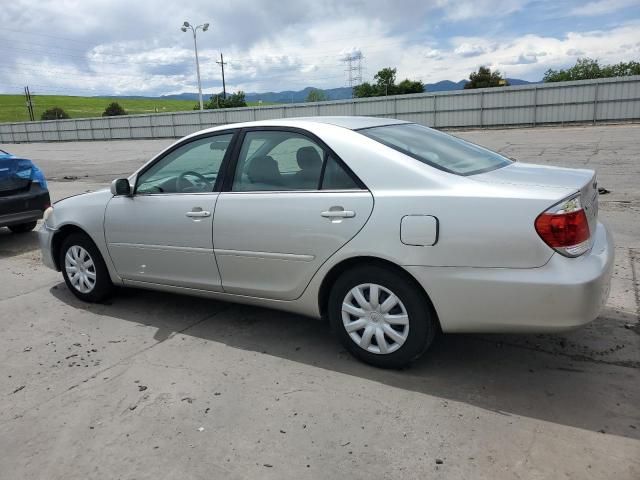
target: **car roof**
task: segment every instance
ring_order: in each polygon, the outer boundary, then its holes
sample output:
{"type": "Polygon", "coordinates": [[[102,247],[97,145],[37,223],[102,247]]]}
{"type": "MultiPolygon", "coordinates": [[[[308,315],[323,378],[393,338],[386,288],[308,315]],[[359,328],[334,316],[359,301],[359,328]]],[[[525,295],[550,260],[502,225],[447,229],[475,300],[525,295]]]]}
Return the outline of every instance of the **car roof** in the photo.
{"type": "Polygon", "coordinates": [[[320,124],[328,124],[352,130],[356,130],[381,126],[412,123],[391,118],[370,117],[362,116],[318,116],[316,117],[291,117],[276,119],[253,121],[220,125],[193,133],[187,137],[223,130],[237,128],[242,128],[266,126],[297,127],[307,127],[320,124]]]}
{"type": "Polygon", "coordinates": [[[372,117],[360,116],[318,116],[316,117],[304,117],[290,118],[286,120],[295,120],[313,123],[318,123],[329,124],[353,130],[389,125],[408,123],[408,122],[391,118],[372,117]]]}

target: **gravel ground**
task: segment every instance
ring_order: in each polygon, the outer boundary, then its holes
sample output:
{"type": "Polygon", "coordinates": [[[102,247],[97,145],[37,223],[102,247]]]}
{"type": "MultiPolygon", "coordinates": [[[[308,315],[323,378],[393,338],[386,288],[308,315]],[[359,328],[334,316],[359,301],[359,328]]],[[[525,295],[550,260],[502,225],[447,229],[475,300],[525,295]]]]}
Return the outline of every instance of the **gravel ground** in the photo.
{"type": "MultiPolygon", "coordinates": [[[[561,335],[449,335],[441,337],[427,355],[408,371],[383,371],[353,360],[333,339],[324,323],[280,312],[164,293],[124,290],[104,305],[81,304],[66,290],[60,274],[42,267],[35,233],[18,236],[0,230],[0,479],[317,478],[379,478],[514,479],[519,478],[640,479],[640,125],[610,126],[466,131],[455,134],[526,162],[597,169],[600,185],[611,192],[602,196],[600,218],[614,230],[617,257],[610,299],[600,318],[584,329],[561,335]]],[[[33,158],[47,173],[54,199],[102,187],[115,177],[128,174],[171,140],[4,145],[0,147],[33,158]]]]}

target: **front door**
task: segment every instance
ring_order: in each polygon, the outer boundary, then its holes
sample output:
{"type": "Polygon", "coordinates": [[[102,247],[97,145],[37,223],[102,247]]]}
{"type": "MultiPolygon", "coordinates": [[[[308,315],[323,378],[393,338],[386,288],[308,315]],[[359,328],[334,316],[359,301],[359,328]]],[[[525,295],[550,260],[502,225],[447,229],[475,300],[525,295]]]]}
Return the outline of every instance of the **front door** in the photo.
{"type": "Polygon", "coordinates": [[[134,195],[130,197],[116,196],[109,202],[105,216],[105,234],[109,252],[118,273],[123,279],[151,283],[217,291],[221,290],[221,281],[213,250],[212,230],[214,213],[218,196],[214,189],[222,163],[234,134],[223,134],[192,139],[172,150],[138,175],[134,195]]]}
{"type": "Polygon", "coordinates": [[[341,162],[311,137],[291,131],[251,130],[245,133],[230,187],[218,197],[214,221],[214,241],[216,258],[220,269],[224,292],[290,301],[300,296],[319,267],[334,253],[358,233],[369,217],[374,203],[369,191],[363,188],[341,162]]]}

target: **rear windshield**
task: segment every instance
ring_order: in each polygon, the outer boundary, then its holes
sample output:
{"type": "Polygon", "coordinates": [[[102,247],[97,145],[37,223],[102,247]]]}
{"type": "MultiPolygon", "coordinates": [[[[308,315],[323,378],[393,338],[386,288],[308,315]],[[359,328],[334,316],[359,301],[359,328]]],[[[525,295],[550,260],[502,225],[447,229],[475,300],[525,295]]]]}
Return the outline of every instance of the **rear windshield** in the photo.
{"type": "Polygon", "coordinates": [[[399,124],[357,130],[362,134],[396,150],[434,167],[452,173],[466,176],[490,171],[511,164],[510,160],[496,153],[458,138],[418,124],[399,124]]]}

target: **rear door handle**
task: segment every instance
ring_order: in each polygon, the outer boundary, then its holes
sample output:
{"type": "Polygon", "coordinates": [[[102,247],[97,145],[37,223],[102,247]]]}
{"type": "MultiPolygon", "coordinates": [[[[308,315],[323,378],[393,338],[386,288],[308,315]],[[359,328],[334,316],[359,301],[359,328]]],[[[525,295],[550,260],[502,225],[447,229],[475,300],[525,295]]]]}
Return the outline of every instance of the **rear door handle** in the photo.
{"type": "Polygon", "coordinates": [[[355,217],[355,213],[354,211],[344,210],[330,210],[326,211],[323,211],[321,214],[322,217],[327,218],[350,218],[355,217]]]}
{"type": "Polygon", "coordinates": [[[195,211],[190,211],[185,214],[188,217],[194,218],[203,217],[207,217],[211,216],[211,212],[202,210],[193,210],[195,211]]]}

